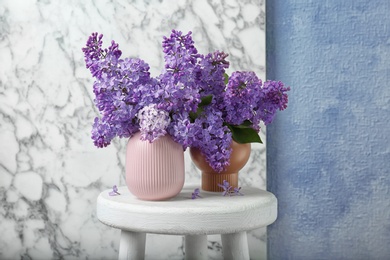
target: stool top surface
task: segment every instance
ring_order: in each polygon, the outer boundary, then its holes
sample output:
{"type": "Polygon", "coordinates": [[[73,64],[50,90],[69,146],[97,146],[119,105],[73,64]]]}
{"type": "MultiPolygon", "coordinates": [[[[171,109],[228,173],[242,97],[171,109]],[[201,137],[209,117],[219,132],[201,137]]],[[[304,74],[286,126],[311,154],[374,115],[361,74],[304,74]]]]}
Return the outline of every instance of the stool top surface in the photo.
{"type": "Polygon", "coordinates": [[[191,199],[192,193],[197,186],[193,185],[185,185],[180,194],[170,200],[162,201],[146,201],[138,199],[128,191],[126,186],[119,187],[118,192],[122,195],[114,196],[109,196],[110,190],[103,191],[98,197],[97,202],[97,216],[100,221],[106,225],[128,231],[163,234],[187,235],[208,234],[225,234],[251,230],[269,225],[275,221],[277,216],[277,199],[272,193],[255,188],[245,187],[241,189],[243,196],[223,196],[218,192],[212,192],[200,191],[201,198],[191,199]]]}

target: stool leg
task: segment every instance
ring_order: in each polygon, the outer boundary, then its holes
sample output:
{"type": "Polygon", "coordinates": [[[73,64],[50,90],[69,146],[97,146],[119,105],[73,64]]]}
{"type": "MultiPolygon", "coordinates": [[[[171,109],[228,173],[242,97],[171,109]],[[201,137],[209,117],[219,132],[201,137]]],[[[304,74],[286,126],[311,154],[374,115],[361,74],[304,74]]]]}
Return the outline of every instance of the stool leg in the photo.
{"type": "Polygon", "coordinates": [[[133,260],[144,259],[145,253],[145,248],[146,234],[144,233],[140,233],[121,230],[121,234],[118,259],[121,260],[133,260]]]}
{"type": "Polygon", "coordinates": [[[249,251],[246,232],[237,232],[239,233],[225,234],[221,235],[222,244],[223,248],[222,247],[223,255],[224,259],[233,260],[248,260],[250,259],[249,255],[249,251]]]}
{"type": "Polygon", "coordinates": [[[208,259],[207,252],[207,236],[205,235],[186,235],[185,238],[185,259],[188,260],[204,260],[208,259]]]}

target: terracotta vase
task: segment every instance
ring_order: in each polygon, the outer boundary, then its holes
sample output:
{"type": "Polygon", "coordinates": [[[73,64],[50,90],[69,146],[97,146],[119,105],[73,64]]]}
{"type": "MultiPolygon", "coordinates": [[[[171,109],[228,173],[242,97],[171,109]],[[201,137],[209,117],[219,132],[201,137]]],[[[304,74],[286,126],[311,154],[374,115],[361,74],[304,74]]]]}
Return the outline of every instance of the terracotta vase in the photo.
{"type": "Polygon", "coordinates": [[[175,196],[182,190],[185,178],[184,157],[183,147],[177,143],[168,135],[161,137],[152,143],[140,139],[141,134],[138,132],[128,140],[126,155],[126,183],[130,192],[138,198],[144,200],[166,200],[175,196]]]}
{"type": "Polygon", "coordinates": [[[225,170],[220,173],[216,172],[210,167],[200,150],[196,148],[190,148],[190,155],[195,165],[201,170],[201,174],[202,190],[214,192],[220,192],[224,190],[217,184],[222,184],[224,180],[228,181],[230,185],[234,187],[238,187],[238,175],[239,171],[244,167],[248,160],[250,155],[251,149],[251,143],[244,144],[240,144],[234,141],[233,141],[231,145],[232,151],[230,158],[230,164],[225,170]]]}

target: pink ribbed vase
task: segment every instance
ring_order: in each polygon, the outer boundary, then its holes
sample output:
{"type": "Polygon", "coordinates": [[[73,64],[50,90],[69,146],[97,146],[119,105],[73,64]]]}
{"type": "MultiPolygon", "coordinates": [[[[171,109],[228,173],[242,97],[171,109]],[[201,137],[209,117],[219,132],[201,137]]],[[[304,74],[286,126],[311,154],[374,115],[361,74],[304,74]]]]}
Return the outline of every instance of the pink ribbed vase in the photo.
{"type": "Polygon", "coordinates": [[[176,196],[183,188],[185,176],[184,161],[184,152],[182,146],[174,141],[168,134],[152,142],[140,140],[141,133],[137,132],[134,136],[130,138],[127,145],[126,158],[126,183],[130,192],[138,198],[144,200],[165,200],[176,196]]]}

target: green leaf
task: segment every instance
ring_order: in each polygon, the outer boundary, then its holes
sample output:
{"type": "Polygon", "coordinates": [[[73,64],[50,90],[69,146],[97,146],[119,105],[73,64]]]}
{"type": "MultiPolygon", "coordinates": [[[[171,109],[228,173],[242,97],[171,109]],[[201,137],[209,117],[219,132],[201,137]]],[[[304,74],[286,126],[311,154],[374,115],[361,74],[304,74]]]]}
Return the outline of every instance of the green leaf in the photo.
{"type": "Polygon", "coordinates": [[[194,112],[190,112],[189,115],[191,124],[192,123],[193,123],[198,116],[198,114],[194,112]]]}
{"type": "Polygon", "coordinates": [[[247,128],[252,126],[252,122],[248,120],[245,120],[242,124],[238,125],[234,125],[234,127],[239,128],[247,128]]]}
{"type": "Polygon", "coordinates": [[[199,103],[199,107],[202,107],[210,104],[212,100],[213,96],[210,94],[211,95],[206,96],[202,98],[201,97],[201,102],[199,103]]]}
{"type": "Polygon", "coordinates": [[[227,85],[229,80],[229,77],[227,73],[224,73],[224,81],[225,85],[227,85]]]}
{"type": "Polygon", "coordinates": [[[234,142],[235,141],[238,143],[254,143],[252,142],[262,143],[262,141],[256,130],[250,127],[246,127],[242,125],[238,126],[228,125],[228,126],[231,131],[234,142]]]}

